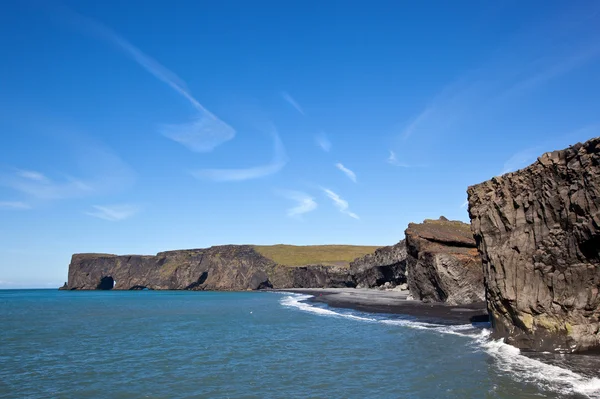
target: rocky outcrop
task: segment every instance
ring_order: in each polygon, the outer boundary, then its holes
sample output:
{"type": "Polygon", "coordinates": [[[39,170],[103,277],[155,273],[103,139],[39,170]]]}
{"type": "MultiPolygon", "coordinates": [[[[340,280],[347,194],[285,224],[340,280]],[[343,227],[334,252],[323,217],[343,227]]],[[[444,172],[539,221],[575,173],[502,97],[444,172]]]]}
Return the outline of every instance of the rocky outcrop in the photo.
{"type": "Polygon", "coordinates": [[[406,248],[404,240],[395,245],[379,248],[375,252],[356,259],[350,263],[350,272],[357,286],[368,288],[383,286],[386,282],[395,285],[406,283],[406,248]]]}
{"type": "Polygon", "coordinates": [[[545,351],[571,352],[600,349],[600,217],[600,137],[581,144],[577,144],[567,149],[542,155],[535,163],[519,171],[501,176],[468,188],[469,208],[472,227],[483,262],[489,311],[493,321],[494,334],[521,348],[545,351]]]}
{"type": "Polygon", "coordinates": [[[127,290],[131,289],[210,290],[233,290],[256,289],[270,286],[269,274],[275,269],[275,263],[258,254],[251,246],[235,246],[231,245],[203,249],[162,252],[154,256],[122,256],[99,254],[74,254],[69,268],[68,289],[116,289],[127,290]]]}
{"type": "Polygon", "coordinates": [[[272,284],[272,288],[334,288],[355,287],[356,285],[352,277],[349,272],[348,268],[332,266],[314,265],[295,267],[281,266],[279,265],[270,272],[270,277],[272,284]]]}
{"type": "Polygon", "coordinates": [[[458,221],[450,221],[442,217],[437,220],[426,220],[420,224],[410,223],[405,233],[407,256],[406,262],[408,286],[410,291],[414,298],[427,302],[446,302],[453,305],[465,304],[484,301],[485,298],[481,263],[469,225],[458,221]]]}
{"type": "Polygon", "coordinates": [[[128,255],[122,256],[103,254],[74,254],[69,269],[68,283],[59,289],[78,290],[139,290],[143,289],[160,290],[254,290],[268,288],[322,288],[355,287],[359,284],[365,287],[381,286],[386,283],[394,285],[405,281],[405,251],[404,242],[394,246],[378,248],[375,252],[356,259],[347,266],[325,265],[319,264],[299,266],[290,266],[279,264],[257,250],[256,246],[244,245],[234,245],[218,246],[205,249],[184,250],[163,252],[153,256],[128,255]]]}

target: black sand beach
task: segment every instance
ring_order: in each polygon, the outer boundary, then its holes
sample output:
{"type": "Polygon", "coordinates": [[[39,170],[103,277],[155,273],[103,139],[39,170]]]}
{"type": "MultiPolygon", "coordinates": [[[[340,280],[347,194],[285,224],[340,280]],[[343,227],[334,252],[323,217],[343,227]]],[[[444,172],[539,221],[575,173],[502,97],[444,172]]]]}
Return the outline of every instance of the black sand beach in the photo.
{"type": "Polygon", "coordinates": [[[453,306],[442,303],[424,303],[420,301],[407,299],[409,292],[404,291],[344,288],[328,288],[322,289],[314,288],[287,289],[282,291],[314,296],[307,301],[314,302],[321,302],[333,307],[354,309],[360,311],[376,313],[401,314],[411,316],[423,321],[450,324],[462,324],[488,321],[488,315],[485,302],[458,306],[453,306]]]}

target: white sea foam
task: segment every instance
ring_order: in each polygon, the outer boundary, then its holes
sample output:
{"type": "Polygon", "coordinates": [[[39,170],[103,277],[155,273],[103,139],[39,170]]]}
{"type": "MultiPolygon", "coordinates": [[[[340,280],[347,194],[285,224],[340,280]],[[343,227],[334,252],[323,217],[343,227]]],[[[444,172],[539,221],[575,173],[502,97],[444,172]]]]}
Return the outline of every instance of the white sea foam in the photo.
{"type": "Polygon", "coordinates": [[[304,311],[313,313],[321,315],[340,317],[357,320],[374,322],[377,320],[373,318],[363,317],[357,316],[350,314],[339,313],[331,310],[310,305],[309,303],[303,302],[312,297],[312,295],[290,295],[285,297],[281,300],[281,304],[285,306],[297,308],[304,311]]]}
{"type": "Polygon", "coordinates": [[[538,384],[547,389],[556,391],[562,394],[569,394],[578,393],[591,398],[600,398],[600,378],[588,378],[570,370],[553,365],[522,355],[519,349],[505,343],[500,340],[490,340],[489,337],[483,337],[477,340],[483,350],[484,350],[496,360],[497,367],[502,371],[512,375],[515,379],[520,381],[538,384]]]}
{"type": "Polygon", "coordinates": [[[589,378],[570,370],[553,365],[548,364],[521,354],[520,350],[499,340],[490,340],[491,330],[483,328],[477,328],[470,324],[462,325],[445,325],[398,319],[388,319],[360,316],[349,313],[335,311],[310,304],[305,301],[313,296],[309,295],[289,294],[281,299],[280,303],[285,306],[320,315],[350,319],[366,322],[374,322],[414,329],[425,330],[441,334],[448,334],[460,336],[470,339],[472,343],[495,359],[495,363],[499,370],[512,376],[515,380],[538,385],[545,389],[566,395],[576,393],[592,399],[600,399],[600,378],[589,378]]]}

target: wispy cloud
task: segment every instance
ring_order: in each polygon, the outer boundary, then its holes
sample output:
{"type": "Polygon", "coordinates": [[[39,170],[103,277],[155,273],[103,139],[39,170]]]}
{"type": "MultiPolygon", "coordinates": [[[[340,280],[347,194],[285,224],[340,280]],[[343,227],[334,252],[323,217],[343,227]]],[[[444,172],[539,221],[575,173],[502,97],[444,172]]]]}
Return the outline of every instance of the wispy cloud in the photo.
{"type": "Polygon", "coordinates": [[[600,44],[596,43],[589,47],[585,47],[565,56],[552,61],[545,61],[543,69],[539,72],[535,72],[518,81],[501,94],[499,98],[504,98],[521,93],[529,89],[532,89],[573,70],[583,65],[587,62],[599,56],[600,56],[600,44]]]}
{"type": "Polygon", "coordinates": [[[428,121],[428,118],[434,113],[435,107],[433,104],[429,105],[419,114],[406,126],[402,132],[401,136],[405,139],[407,139],[412,136],[414,132],[418,130],[424,122],[428,121]]]}
{"type": "Polygon", "coordinates": [[[298,111],[300,114],[305,115],[305,113],[301,106],[298,103],[290,94],[286,92],[282,92],[281,94],[282,98],[298,111]]]}
{"type": "Polygon", "coordinates": [[[260,178],[277,173],[285,166],[288,160],[284,146],[275,128],[271,128],[270,135],[272,136],[274,148],[274,153],[272,161],[268,164],[246,168],[209,169],[203,169],[191,172],[194,177],[201,179],[207,179],[215,181],[240,181],[260,178]]]}
{"type": "Polygon", "coordinates": [[[321,133],[315,137],[315,141],[316,143],[323,151],[328,152],[330,151],[332,145],[330,141],[327,136],[323,133],[321,133]]]}
{"type": "Polygon", "coordinates": [[[26,179],[41,182],[48,182],[48,180],[46,176],[41,173],[36,171],[26,170],[17,170],[16,174],[20,177],[24,179],[26,179]]]}
{"type": "Polygon", "coordinates": [[[396,155],[395,152],[390,150],[390,154],[388,158],[387,159],[387,163],[388,163],[394,166],[403,167],[407,168],[411,166],[398,160],[396,155]]]}
{"type": "Polygon", "coordinates": [[[585,141],[592,137],[597,137],[600,133],[600,123],[594,123],[568,132],[556,135],[547,134],[548,139],[542,142],[538,142],[536,146],[523,149],[514,153],[504,164],[500,175],[518,170],[526,167],[535,162],[539,156],[547,152],[564,148],[569,145],[572,145],[579,141],[585,141]]]}
{"type": "Polygon", "coordinates": [[[87,143],[89,144],[76,146],[75,151],[79,169],[78,173],[84,176],[76,176],[69,174],[56,174],[52,177],[39,171],[16,169],[8,173],[0,173],[0,186],[8,187],[37,201],[52,200],[81,197],[96,194],[100,194],[114,191],[132,184],[134,177],[134,171],[110,150],[98,143],[87,143]]]}
{"type": "Polygon", "coordinates": [[[290,217],[298,217],[306,213],[308,213],[316,209],[318,205],[317,204],[313,197],[303,192],[287,190],[278,190],[279,195],[296,202],[298,204],[294,207],[288,209],[287,214],[290,217]]]}
{"type": "Polygon", "coordinates": [[[341,163],[336,163],[335,166],[341,171],[351,180],[356,183],[357,182],[357,178],[355,173],[351,170],[346,167],[341,163]]]}
{"type": "Polygon", "coordinates": [[[191,94],[184,81],[171,71],[133,45],[110,28],[100,23],[69,9],[63,8],[64,13],[69,19],[71,23],[116,46],[148,72],[167,85],[190,103],[197,113],[193,121],[187,123],[162,126],[160,130],[163,135],[183,145],[194,152],[209,152],[219,145],[234,138],[236,131],[209,111],[191,94]]]}
{"type": "Polygon", "coordinates": [[[465,200],[461,206],[460,207],[460,208],[464,208],[467,207],[468,203],[468,199],[466,200],[465,200]]]}
{"type": "Polygon", "coordinates": [[[569,21],[562,21],[563,16],[547,21],[541,26],[532,27],[509,40],[495,51],[493,56],[483,61],[476,67],[445,87],[400,127],[400,137],[406,140],[413,137],[427,136],[447,133],[450,128],[463,121],[471,121],[475,118],[495,112],[510,104],[512,100],[563,76],[600,57],[600,37],[597,30],[590,24],[597,24],[597,19],[579,15],[566,17],[569,21]],[[561,25],[565,25],[565,29],[555,29],[561,25]]]}
{"type": "Polygon", "coordinates": [[[330,189],[322,188],[326,195],[332,200],[335,207],[337,207],[340,212],[349,216],[350,217],[358,220],[359,216],[349,210],[349,205],[347,201],[343,199],[337,194],[330,189]]]}
{"type": "Polygon", "coordinates": [[[516,153],[512,156],[505,162],[502,170],[500,174],[503,174],[516,171],[529,165],[535,161],[540,154],[541,149],[540,147],[536,147],[523,150],[516,153]]]}
{"type": "Polygon", "coordinates": [[[93,206],[94,210],[89,212],[85,212],[87,215],[99,218],[104,220],[111,221],[119,221],[127,219],[133,216],[139,212],[139,208],[137,206],[128,204],[122,204],[118,205],[102,206],[97,205],[93,206]]]}
{"type": "Polygon", "coordinates": [[[5,210],[24,210],[29,209],[32,207],[30,205],[24,202],[20,201],[0,201],[0,210],[4,209],[5,210]]]}

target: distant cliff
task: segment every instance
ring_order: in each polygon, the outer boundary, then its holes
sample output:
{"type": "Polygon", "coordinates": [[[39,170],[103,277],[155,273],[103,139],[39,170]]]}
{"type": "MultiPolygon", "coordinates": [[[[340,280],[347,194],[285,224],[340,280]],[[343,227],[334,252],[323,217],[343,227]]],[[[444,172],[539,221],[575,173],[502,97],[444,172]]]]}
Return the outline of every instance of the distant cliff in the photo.
{"type": "Polygon", "coordinates": [[[507,338],[508,342],[521,348],[567,352],[600,349],[600,138],[594,138],[588,142],[543,155],[533,164],[519,171],[491,179],[468,189],[470,215],[472,227],[483,262],[489,311],[492,317],[495,336],[507,338]]]}
{"type": "Polygon", "coordinates": [[[358,287],[370,288],[381,286],[388,282],[396,285],[406,283],[406,248],[405,241],[403,240],[396,245],[379,248],[374,252],[356,259],[350,263],[350,271],[358,287]]]}
{"type": "Polygon", "coordinates": [[[69,267],[68,283],[62,289],[77,290],[111,289],[120,290],[151,289],[156,290],[253,290],[267,288],[316,288],[365,286],[370,287],[381,285],[388,281],[399,281],[404,272],[403,265],[403,243],[392,247],[328,246],[271,246],[229,245],[200,249],[163,252],[153,256],[128,255],[122,256],[103,254],[74,254],[69,267]],[[347,261],[360,254],[354,262],[347,261]]]}
{"type": "Polygon", "coordinates": [[[481,302],[485,301],[482,266],[469,225],[458,221],[450,221],[442,217],[437,220],[425,220],[422,224],[410,223],[405,232],[407,253],[407,275],[409,289],[414,298],[427,302],[446,302],[453,305],[481,302]]]}

